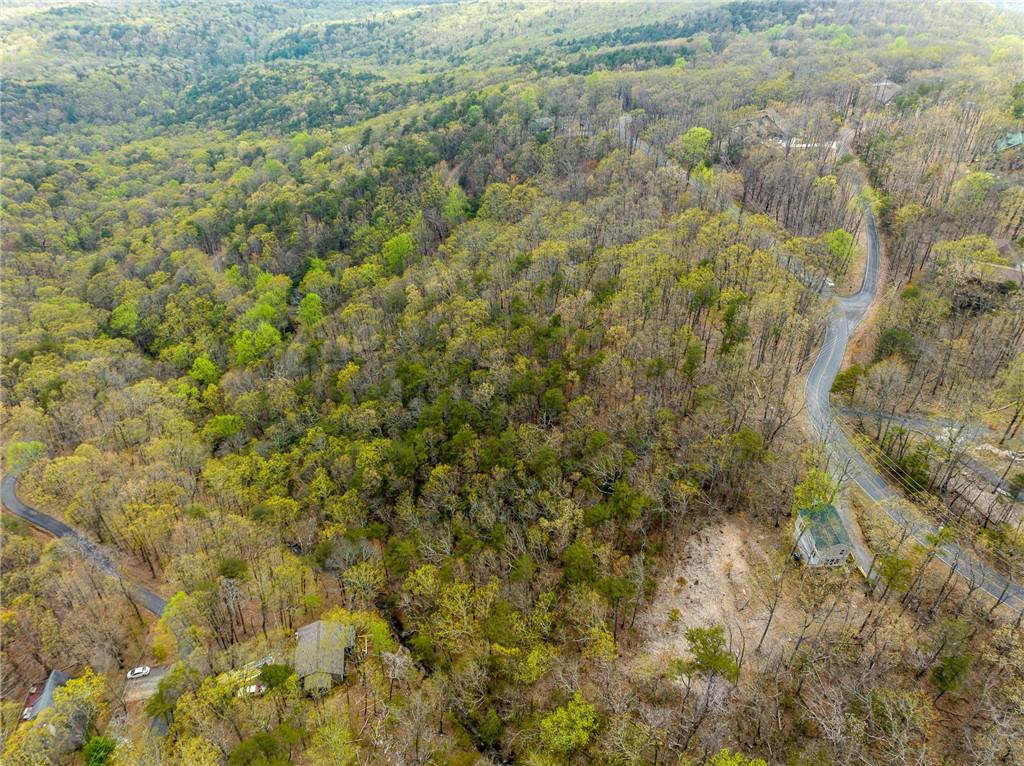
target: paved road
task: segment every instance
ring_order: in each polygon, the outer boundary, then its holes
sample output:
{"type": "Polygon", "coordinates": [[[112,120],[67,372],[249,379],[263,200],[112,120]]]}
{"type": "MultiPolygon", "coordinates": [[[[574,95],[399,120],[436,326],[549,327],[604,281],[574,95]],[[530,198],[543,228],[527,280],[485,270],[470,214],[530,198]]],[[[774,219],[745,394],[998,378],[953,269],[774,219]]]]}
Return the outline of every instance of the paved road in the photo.
{"type": "MultiPolygon", "coordinates": [[[[896,524],[910,526],[912,537],[925,546],[929,537],[939,529],[930,523],[908,518],[900,510],[896,501],[902,497],[862,455],[839,426],[829,399],[829,393],[836,374],[840,371],[848,341],[866,314],[876,295],[879,284],[880,250],[876,221],[871,210],[865,209],[868,238],[868,256],[862,283],[858,291],[850,296],[837,297],[827,327],[822,347],[807,378],[805,392],[808,418],[817,435],[830,449],[837,468],[883,508],[896,524]]],[[[1024,608],[1024,588],[1008,579],[958,545],[950,544],[936,556],[967,581],[978,585],[989,594],[1015,608],[1024,608]]],[[[864,571],[870,571],[873,554],[851,534],[854,544],[854,557],[864,571]]],[[[839,509],[849,532],[854,527],[846,509],[839,509]]]]}
{"type": "Polygon", "coordinates": [[[134,702],[147,700],[156,694],[160,681],[166,674],[170,667],[169,665],[152,667],[149,675],[140,679],[127,680],[123,694],[124,702],[134,702]]]}
{"type": "MultiPolygon", "coordinates": [[[[862,420],[887,420],[911,431],[915,431],[945,444],[956,434],[958,442],[978,443],[981,439],[982,428],[976,425],[965,425],[952,419],[908,413],[900,413],[892,414],[845,407],[839,409],[840,414],[862,420]]],[[[1003,477],[1003,473],[997,471],[968,454],[964,453],[957,458],[961,465],[980,477],[994,488],[1009,496],[1011,488],[1009,481],[1003,477]]],[[[1016,500],[1024,502],[1024,490],[1017,493],[1016,500]]],[[[1023,469],[1024,464],[1018,463],[1023,469]]]]}
{"type": "Polygon", "coordinates": [[[112,559],[100,548],[83,534],[64,522],[27,505],[18,498],[16,492],[16,474],[7,474],[0,484],[0,499],[5,507],[12,513],[24,519],[33,525],[53,535],[67,540],[86,558],[105,573],[125,581],[128,589],[137,604],[158,616],[162,615],[167,601],[143,585],[125,580],[112,559]]]}
{"type": "MultiPolygon", "coordinates": [[[[836,298],[823,344],[809,374],[805,389],[808,418],[817,435],[829,448],[838,468],[883,508],[900,527],[906,524],[917,541],[926,546],[928,537],[939,530],[934,526],[904,517],[895,501],[902,498],[865,458],[839,427],[829,400],[831,386],[842,365],[847,343],[873,303],[879,288],[880,256],[879,237],[873,211],[865,204],[865,224],[868,235],[868,256],[861,286],[855,294],[836,298]]],[[[956,544],[952,544],[938,553],[937,557],[967,581],[978,585],[994,597],[1015,608],[1024,608],[1024,588],[1009,580],[956,544]]],[[[667,164],[676,164],[630,131],[631,117],[623,114],[618,121],[618,138],[626,145],[667,164]]],[[[827,296],[833,294],[825,285],[823,277],[812,278],[802,266],[797,267],[781,254],[781,249],[772,244],[771,250],[777,261],[808,286],[827,296]]],[[[854,543],[854,558],[865,573],[872,572],[873,556],[852,532],[854,525],[846,509],[840,509],[840,513],[854,543]]],[[[837,144],[839,154],[849,153],[853,132],[845,127],[840,133],[837,144]]],[[[726,206],[727,211],[739,214],[738,206],[731,199],[726,206]]],[[[690,185],[700,186],[691,178],[690,185]]]]}

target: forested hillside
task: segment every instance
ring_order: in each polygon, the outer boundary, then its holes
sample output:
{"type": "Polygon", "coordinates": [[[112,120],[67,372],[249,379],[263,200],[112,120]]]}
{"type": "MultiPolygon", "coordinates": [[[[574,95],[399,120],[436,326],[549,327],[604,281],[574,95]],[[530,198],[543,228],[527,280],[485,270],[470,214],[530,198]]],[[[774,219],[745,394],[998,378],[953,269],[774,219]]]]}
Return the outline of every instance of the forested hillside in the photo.
{"type": "Polygon", "coordinates": [[[1017,764],[1024,744],[1024,532],[1024,137],[1024,15],[984,3],[604,2],[42,2],[4,8],[2,368],[5,493],[78,531],[87,545],[3,513],[0,738],[4,763],[22,765],[293,764],[1017,764]],[[881,234],[882,285],[831,389],[838,420],[897,498],[874,503],[831,441],[809,427],[804,381],[831,342],[837,302],[861,286],[875,226],[881,234]],[[797,561],[796,513],[836,505],[855,552],[835,568],[797,561]],[[69,676],[42,710],[32,708],[51,670],[69,676]],[[981,570],[1006,578],[1003,593],[973,574],[981,570]],[[139,585],[158,595],[159,610],[140,602],[139,585]]]}

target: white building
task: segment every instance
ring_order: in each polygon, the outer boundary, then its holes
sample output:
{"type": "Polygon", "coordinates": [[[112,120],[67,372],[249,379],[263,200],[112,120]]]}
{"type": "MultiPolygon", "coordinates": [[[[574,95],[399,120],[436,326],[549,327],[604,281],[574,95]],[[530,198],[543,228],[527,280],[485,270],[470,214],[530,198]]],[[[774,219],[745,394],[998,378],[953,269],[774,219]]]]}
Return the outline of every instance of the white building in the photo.
{"type": "Polygon", "coordinates": [[[797,545],[796,557],[810,566],[839,566],[843,564],[852,551],[852,543],[834,506],[823,503],[810,508],[805,508],[798,511],[794,529],[797,545]]]}

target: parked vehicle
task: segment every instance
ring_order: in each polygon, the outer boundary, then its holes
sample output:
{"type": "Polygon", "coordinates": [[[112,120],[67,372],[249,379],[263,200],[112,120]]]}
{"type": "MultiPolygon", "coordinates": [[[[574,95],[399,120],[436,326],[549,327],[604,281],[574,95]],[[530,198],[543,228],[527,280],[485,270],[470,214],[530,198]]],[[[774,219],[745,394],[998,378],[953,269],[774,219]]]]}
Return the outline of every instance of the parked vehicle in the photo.
{"type": "Polygon", "coordinates": [[[127,676],[128,681],[144,677],[150,675],[151,669],[149,666],[139,666],[128,671],[127,676]]]}

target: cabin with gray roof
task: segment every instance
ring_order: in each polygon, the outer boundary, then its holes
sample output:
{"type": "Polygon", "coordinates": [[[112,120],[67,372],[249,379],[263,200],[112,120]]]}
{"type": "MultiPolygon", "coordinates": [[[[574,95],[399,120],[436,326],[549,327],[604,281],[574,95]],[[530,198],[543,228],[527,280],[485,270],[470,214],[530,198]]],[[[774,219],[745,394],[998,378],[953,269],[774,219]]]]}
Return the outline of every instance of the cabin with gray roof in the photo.
{"type": "Polygon", "coordinates": [[[351,625],[329,620],[319,620],[299,628],[295,635],[297,640],[294,659],[294,668],[306,692],[319,695],[328,692],[333,684],[342,680],[345,673],[345,652],[355,644],[355,628],[351,625]]]}
{"type": "Polygon", "coordinates": [[[843,564],[852,551],[852,542],[835,507],[831,504],[821,503],[811,507],[805,508],[798,511],[794,529],[796,540],[796,549],[795,556],[810,566],[839,566],[843,564]]]}

